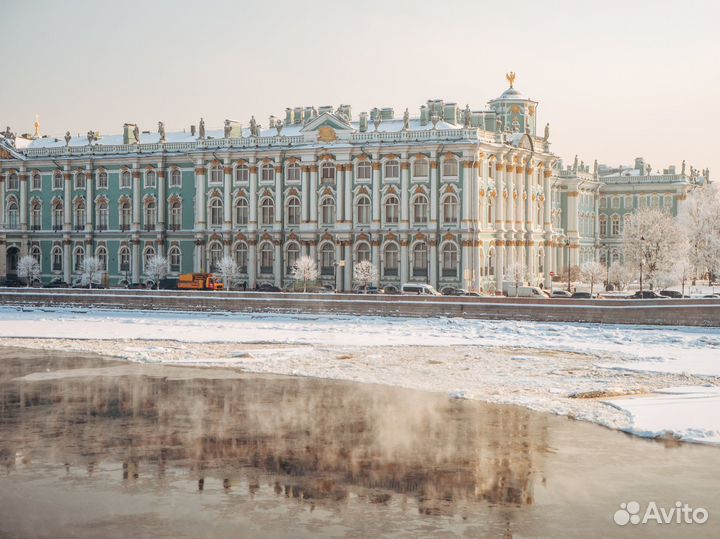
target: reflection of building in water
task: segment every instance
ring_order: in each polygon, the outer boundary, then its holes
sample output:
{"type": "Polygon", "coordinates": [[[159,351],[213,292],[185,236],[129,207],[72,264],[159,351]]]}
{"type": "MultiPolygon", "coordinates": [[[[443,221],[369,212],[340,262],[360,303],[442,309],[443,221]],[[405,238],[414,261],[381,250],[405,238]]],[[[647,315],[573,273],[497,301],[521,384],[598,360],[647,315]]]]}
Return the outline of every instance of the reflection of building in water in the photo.
{"type": "MultiPolygon", "coordinates": [[[[174,370],[168,367],[166,379],[142,376],[67,378],[41,382],[0,383],[0,427],[5,434],[0,444],[1,464],[9,469],[16,453],[87,468],[89,475],[100,460],[122,461],[122,479],[128,482],[151,473],[161,477],[169,466],[187,469],[201,491],[207,477],[229,490],[246,483],[251,494],[267,483],[277,495],[309,501],[346,499],[352,490],[372,503],[388,503],[396,493],[416,497],[421,511],[428,514],[456,514],[467,504],[481,501],[519,505],[533,504],[533,479],[546,447],[545,417],[519,408],[484,405],[398,389],[290,378],[206,379],[173,379],[174,370]]],[[[0,380],[10,380],[19,373],[0,373],[0,380]]]]}

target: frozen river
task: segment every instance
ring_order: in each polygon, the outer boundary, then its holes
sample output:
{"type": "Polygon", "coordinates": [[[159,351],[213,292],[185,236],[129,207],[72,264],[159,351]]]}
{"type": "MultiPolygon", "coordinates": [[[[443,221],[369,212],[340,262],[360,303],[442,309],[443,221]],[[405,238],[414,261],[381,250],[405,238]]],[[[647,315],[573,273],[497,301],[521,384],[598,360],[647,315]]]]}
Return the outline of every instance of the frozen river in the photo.
{"type": "Polygon", "coordinates": [[[720,535],[718,476],[720,453],[716,447],[641,439],[588,423],[513,406],[452,399],[443,394],[367,384],[242,373],[233,368],[148,365],[59,352],[0,348],[0,536],[63,537],[365,537],[511,537],[708,537],[720,535]],[[677,501],[708,509],[711,516],[706,524],[619,526],[612,521],[614,513],[629,500],[671,507],[677,501]]]}

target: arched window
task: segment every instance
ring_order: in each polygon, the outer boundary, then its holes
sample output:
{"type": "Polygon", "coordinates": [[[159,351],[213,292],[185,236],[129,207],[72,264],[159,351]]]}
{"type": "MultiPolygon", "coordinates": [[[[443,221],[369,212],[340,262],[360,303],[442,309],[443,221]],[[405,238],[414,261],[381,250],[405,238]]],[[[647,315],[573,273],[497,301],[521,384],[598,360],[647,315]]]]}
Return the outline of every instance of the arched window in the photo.
{"type": "Polygon", "coordinates": [[[234,251],[235,261],[237,265],[240,272],[245,273],[247,272],[248,254],[248,245],[244,242],[241,241],[236,244],[234,251]]]}
{"type": "Polygon", "coordinates": [[[97,230],[103,231],[108,229],[109,221],[108,201],[104,198],[101,198],[96,205],[96,211],[97,213],[96,218],[97,226],[97,230]]]}
{"type": "Polygon", "coordinates": [[[487,261],[487,275],[491,276],[495,275],[495,252],[494,248],[490,248],[488,252],[487,261]]]}
{"type": "Polygon", "coordinates": [[[442,177],[458,177],[458,161],[455,157],[450,157],[443,160],[442,177]]]}
{"type": "Polygon", "coordinates": [[[179,273],[181,270],[181,259],[182,255],[179,246],[174,245],[169,249],[168,254],[169,264],[170,268],[170,272],[179,273]]]}
{"type": "Polygon", "coordinates": [[[372,173],[372,167],[369,161],[360,161],[357,166],[356,175],[357,175],[357,179],[362,180],[367,180],[371,179],[372,173]]]}
{"type": "Polygon", "coordinates": [[[128,230],[130,226],[131,222],[131,205],[130,201],[126,197],[121,201],[119,211],[120,209],[119,218],[120,230],[128,230]]]}
{"type": "Polygon", "coordinates": [[[665,195],[664,196],[664,208],[669,209],[673,207],[672,195],[667,194],[665,195]]]}
{"type": "Polygon", "coordinates": [[[84,200],[78,199],[75,204],[74,213],[74,226],[77,231],[85,227],[85,222],[86,208],[84,200]]]}
{"type": "Polygon", "coordinates": [[[182,179],[181,172],[179,169],[173,169],[171,173],[171,176],[170,187],[181,187],[182,183],[182,179]]]}
{"type": "Polygon", "coordinates": [[[427,178],[429,170],[428,160],[425,158],[418,158],[414,161],[413,168],[413,178],[427,178]]]}
{"type": "Polygon", "coordinates": [[[120,183],[120,188],[123,189],[130,189],[131,187],[131,174],[129,170],[123,170],[121,174],[120,183]]]}
{"type": "Polygon", "coordinates": [[[298,259],[300,255],[300,247],[296,242],[292,242],[287,245],[286,254],[286,273],[290,274],[293,270],[293,268],[298,259]]]}
{"type": "Polygon", "coordinates": [[[264,198],[261,203],[261,225],[272,225],[274,218],[274,201],[270,198],[264,198]]]}
{"type": "Polygon", "coordinates": [[[441,258],[442,266],[442,277],[457,277],[458,263],[458,247],[453,243],[446,243],[442,248],[442,254],[441,258]]]}
{"type": "Polygon", "coordinates": [[[599,235],[602,236],[606,236],[607,234],[607,216],[605,215],[600,215],[599,218],[599,235]]]}
{"type": "Polygon", "coordinates": [[[62,201],[57,200],[53,203],[52,222],[52,226],[54,231],[60,230],[63,228],[64,216],[64,210],[62,201]]]}
{"type": "Polygon", "coordinates": [[[119,270],[122,272],[126,272],[130,271],[131,251],[127,246],[121,246],[118,252],[119,270]]]}
{"type": "Polygon", "coordinates": [[[180,230],[182,223],[182,202],[177,198],[173,198],[170,203],[169,226],[171,230],[180,230]]]}
{"type": "Polygon", "coordinates": [[[275,177],[275,169],[271,163],[266,163],[261,166],[261,181],[266,182],[270,182],[274,181],[275,177]]]}
{"type": "Polygon", "coordinates": [[[32,176],[32,182],[31,189],[34,190],[41,190],[42,188],[42,184],[41,175],[38,173],[34,173],[32,176]]]}
{"type": "Polygon", "coordinates": [[[412,208],[413,224],[426,224],[428,221],[428,199],[424,194],[420,194],[415,196],[412,203],[412,208]]]}
{"type": "Polygon", "coordinates": [[[366,225],[370,223],[371,211],[371,203],[369,197],[363,195],[358,198],[356,203],[357,211],[357,224],[361,225],[364,224],[366,225]]]}
{"type": "Polygon", "coordinates": [[[150,230],[154,229],[157,223],[157,208],[156,201],[152,198],[145,201],[144,216],[144,222],[146,230],[150,230]]]}
{"type": "Polygon", "coordinates": [[[239,197],[235,202],[235,226],[242,226],[248,224],[248,219],[249,209],[248,200],[244,197],[239,197]]]}
{"type": "Polygon", "coordinates": [[[399,169],[400,171],[399,161],[393,159],[386,161],[384,169],[384,177],[390,179],[399,178],[399,169]]]}
{"type": "Polygon", "coordinates": [[[264,242],[260,248],[260,273],[267,274],[273,274],[274,253],[274,249],[272,243],[268,242],[264,242]]]}
{"type": "Polygon", "coordinates": [[[390,195],[386,198],[384,206],[385,212],[385,224],[397,224],[399,221],[399,202],[398,198],[394,195],[390,195]]]}
{"type": "Polygon", "coordinates": [[[537,263],[538,273],[543,274],[544,272],[544,253],[543,249],[539,249],[538,252],[537,259],[537,263]]]}
{"type": "Polygon", "coordinates": [[[288,225],[300,225],[301,203],[298,197],[294,196],[290,196],[287,201],[287,210],[286,221],[288,225]]]}
{"type": "Polygon", "coordinates": [[[35,245],[33,245],[30,250],[30,256],[32,256],[35,261],[40,265],[41,263],[41,251],[39,246],[35,245]]]}
{"type": "Polygon", "coordinates": [[[620,234],[620,219],[618,215],[613,215],[611,219],[612,225],[611,233],[614,237],[620,234]]]}
{"type": "Polygon", "coordinates": [[[99,246],[96,250],[95,255],[98,262],[99,268],[102,272],[107,270],[107,249],[103,246],[99,246]]]}
{"type": "Polygon", "coordinates": [[[300,182],[301,178],[301,167],[298,163],[294,162],[289,164],[287,168],[287,181],[294,182],[300,182]]]}
{"type": "Polygon", "coordinates": [[[31,230],[40,230],[42,227],[42,219],[41,202],[36,200],[32,202],[30,220],[31,230]]]}
{"type": "Polygon", "coordinates": [[[457,224],[458,220],[458,200],[455,194],[448,194],[443,200],[443,222],[446,224],[457,224]]]}
{"type": "Polygon", "coordinates": [[[219,271],[219,264],[223,257],[223,245],[219,242],[215,241],[210,244],[209,249],[209,262],[210,270],[214,272],[219,271]]]}
{"type": "Polygon", "coordinates": [[[324,243],[320,250],[320,269],[321,275],[326,276],[330,276],[334,275],[335,270],[334,266],[335,260],[335,250],[334,246],[330,243],[324,243]]]}
{"type": "Polygon", "coordinates": [[[222,184],[223,180],[223,166],[219,163],[214,163],[210,169],[210,175],[209,184],[222,184]]]}
{"type": "Polygon", "coordinates": [[[107,189],[108,187],[108,176],[107,172],[103,170],[98,173],[97,180],[97,188],[100,189],[107,189]]]}
{"type": "Polygon", "coordinates": [[[356,262],[370,261],[371,257],[371,250],[369,245],[364,242],[360,242],[356,248],[356,262]]]}
{"type": "Polygon", "coordinates": [[[151,245],[145,248],[143,255],[143,272],[146,273],[147,271],[148,265],[150,262],[156,255],[155,249],[151,245]]]}
{"type": "Polygon", "coordinates": [[[210,226],[214,227],[218,227],[222,226],[223,222],[223,201],[219,198],[212,198],[209,203],[210,226]]]}
{"type": "Polygon", "coordinates": [[[335,181],[336,175],[336,168],[334,164],[328,162],[324,162],[321,166],[321,178],[322,182],[331,183],[335,181]]]}
{"type": "Polygon", "coordinates": [[[8,204],[7,207],[7,225],[9,229],[19,229],[19,212],[18,205],[13,198],[8,204]]]}
{"type": "Polygon", "coordinates": [[[249,169],[247,164],[243,162],[237,165],[235,172],[235,182],[249,182],[249,169]]]}
{"type": "Polygon", "coordinates": [[[428,257],[427,246],[425,242],[419,241],[413,247],[413,259],[412,264],[413,272],[413,276],[417,277],[422,276],[428,276],[428,257]]]}
{"type": "Polygon", "coordinates": [[[55,171],[54,175],[53,176],[53,189],[59,190],[63,189],[63,173],[60,171],[55,171]]]}
{"type": "Polygon", "coordinates": [[[74,271],[77,272],[83,271],[82,270],[84,259],[84,247],[76,247],[74,251],[74,271]]]}
{"type": "Polygon", "coordinates": [[[153,170],[148,170],[145,175],[145,188],[150,189],[155,189],[157,184],[156,179],[156,172],[153,170]]]}
{"type": "Polygon", "coordinates": [[[487,219],[489,226],[493,226],[495,220],[494,215],[494,210],[493,197],[487,192],[487,219]]]}
{"type": "Polygon", "coordinates": [[[335,222],[335,200],[331,197],[325,197],[321,202],[321,225],[333,225],[335,222]]]}
{"type": "Polygon", "coordinates": [[[63,252],[61,247],[55,246],[52,250],[51,257],[52,255],[52,271],[62,271],[63,267],[63,252]]]}
{"type": "Polygon", "coordinates": [[[398,276],[399,255],[398,246],[394,243],[390,243],[385,246],[383,259],[384,259],[383,267],[385,276],[398,276]]]}

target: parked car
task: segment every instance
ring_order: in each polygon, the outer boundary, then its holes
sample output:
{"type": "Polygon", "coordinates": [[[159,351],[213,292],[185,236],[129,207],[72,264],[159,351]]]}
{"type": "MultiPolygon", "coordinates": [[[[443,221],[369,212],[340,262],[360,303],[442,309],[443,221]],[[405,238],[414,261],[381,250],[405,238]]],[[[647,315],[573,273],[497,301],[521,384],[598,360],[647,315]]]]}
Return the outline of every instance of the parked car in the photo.
{"type": "Polygon", "coordinates": [[[257,291],[262,292],[281,292],[280,288],[274,285],[267,283],[263,283],[258,286],[257,291]]]}
{"type": "Polygon", "coordinates": [[[665,296],[661,295],[654,291],[650,290],[645,290],[641,291],[636,291],[633,295],[629,296],[629,299],[669,299],[665,296]]]}
{"type": "Polygon", "coordinates": [[[482,297],[482,294],[478,292],[472,291],[468,291],[463,294],[463,296],[480,297],[482,297]]]}
{"type": "Polygon", "coordinates": [[[720,299],[720,294],[705,294],[707,295],[703,295],[702,298],[713,299],[720,299]]]}
{"type": "Polygon", "coordinates": [[[442,291],[442,295],[451,296],[462,296],[467,295],[467,291],[465,289],[457,288],[447,288],[442,291]]]}
{"type": "Polygon", "coordinates": [[[597,296],[594,295],[589,292],[574,292],[570,297],[573,299],[593,299],[597,296]]]}
{"type": "Polygon", "coordinates": [[[68,288],[68,283],[64,282],[62,279],[58,278],[53,278],[47,283],[43,285],[43,288],[68,288]]]}
{"type": "Polygon", "coordinates": [[[511,283],[503,283],[503,293],[508,297],[547,299],[547,297],[539,287],[529,286],[523,286],[517,287],[511,283]]]}
{"type": "Polygon", "coordinates": [[[683,295],[680,291],[670,290],[663,290],[659,292],[659,294],[666,297],[676,299],[684,298],[688,298],[691,296],[685,295],[683,295]]]}
{"type": "Polygon", "coordinates": [[[552,291],[552,297],[555,298],[571,298],[573,295],[569,292],[565,290],[560,290],[556,289],[552,291]]]}
{"type": "Polygon", "coordinates": [[[410,295],[418,295],[439,296],[441,295],[434,287],[428,284],[424,283],[407,283],[402,285],[401,290],[401,294],[410,295]]]}

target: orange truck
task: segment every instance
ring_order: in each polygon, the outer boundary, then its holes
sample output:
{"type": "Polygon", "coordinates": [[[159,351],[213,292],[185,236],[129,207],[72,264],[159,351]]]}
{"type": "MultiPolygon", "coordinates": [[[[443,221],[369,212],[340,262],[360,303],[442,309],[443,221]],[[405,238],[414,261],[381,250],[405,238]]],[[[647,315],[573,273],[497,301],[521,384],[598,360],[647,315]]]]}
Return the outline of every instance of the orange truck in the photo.
{"type": "Polygon", "coordinates": [[[189,273],[187,274],[181,274],[178,279],[177,288],[180,289],[205,290],[221,290],[225,287],[215,275],[207,273],[189,273]]]}

